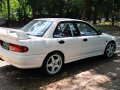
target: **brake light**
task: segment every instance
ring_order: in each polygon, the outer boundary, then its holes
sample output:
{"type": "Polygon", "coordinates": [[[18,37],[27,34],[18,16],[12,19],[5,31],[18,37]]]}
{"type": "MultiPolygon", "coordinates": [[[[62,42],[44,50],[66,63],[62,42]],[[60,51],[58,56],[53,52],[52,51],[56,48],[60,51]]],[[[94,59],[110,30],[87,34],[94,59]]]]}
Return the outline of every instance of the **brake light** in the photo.
{"type": "Polygon", "coordinates": [[[16,52],[27,52],[28,50],[28,48],[27,47],[14,44],[9,44],[9,50],[16,52]]]}

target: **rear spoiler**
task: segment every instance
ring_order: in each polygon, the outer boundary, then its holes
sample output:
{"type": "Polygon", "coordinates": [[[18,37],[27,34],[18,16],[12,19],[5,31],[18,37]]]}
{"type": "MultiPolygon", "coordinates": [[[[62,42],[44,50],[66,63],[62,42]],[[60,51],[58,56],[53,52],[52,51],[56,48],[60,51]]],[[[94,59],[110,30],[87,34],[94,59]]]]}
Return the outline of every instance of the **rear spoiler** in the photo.
{"type": "Polygon", "coordinates": [[[0,28],[0,38],[7,38],[15,40],[23,40],[30,39],[28,35],[26,35],[28,34],[23,31],[18,30],[14,29],[2,28],[0,28]]]}

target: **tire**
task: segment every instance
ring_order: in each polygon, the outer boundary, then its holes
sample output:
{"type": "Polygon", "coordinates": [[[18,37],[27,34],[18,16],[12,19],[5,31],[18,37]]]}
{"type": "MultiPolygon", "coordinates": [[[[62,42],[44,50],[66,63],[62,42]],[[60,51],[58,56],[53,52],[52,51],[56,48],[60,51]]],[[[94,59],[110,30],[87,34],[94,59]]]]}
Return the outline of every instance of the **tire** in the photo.
{"type": "Polygon", "coordinates": [[[105,49],[104,55],[108,58],[114,57],[113,56],[116,49],[116,44],[114,42],[110,42],[110,44],[109,42],[105,49]]]}
{"type": "Polygon", "coordinates": [[[58,73],[61,69],[63,65],[63,58],[61,54],[57,53],[52,53],[50,54],[46,57],[44,62],[43,65],[43,70],[46,74],[50,75],[54,75],[58,73]]]}

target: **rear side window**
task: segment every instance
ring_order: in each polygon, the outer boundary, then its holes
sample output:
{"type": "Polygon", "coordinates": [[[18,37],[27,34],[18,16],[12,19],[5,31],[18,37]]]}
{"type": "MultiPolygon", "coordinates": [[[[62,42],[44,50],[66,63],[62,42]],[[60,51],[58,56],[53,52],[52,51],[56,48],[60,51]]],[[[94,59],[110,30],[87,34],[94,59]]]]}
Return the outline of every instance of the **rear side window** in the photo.
{"type": "Polygon", "coordinates": [[[57,26],[55,31],[53,35],[55,38],[65,37],[69,37],[80,36],[79,30],[77,30],[77,29],[73,23],[71,22],[61,22],[63,23],[59,23],[58,26],[57,26]]]}

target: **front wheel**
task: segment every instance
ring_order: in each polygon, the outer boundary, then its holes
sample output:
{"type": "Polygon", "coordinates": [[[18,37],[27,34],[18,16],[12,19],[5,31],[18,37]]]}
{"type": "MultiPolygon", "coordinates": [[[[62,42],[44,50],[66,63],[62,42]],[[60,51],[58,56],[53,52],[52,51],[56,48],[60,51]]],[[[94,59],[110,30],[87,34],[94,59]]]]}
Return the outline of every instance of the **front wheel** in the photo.
{"type": "Polygon", "coordinates": [[[111,58],[113,56],[116,49],[116,44],[112,42],[110,42],[106,47],[104,54],[106,57],[111,58]]]}
{"type": "Polygon", "coordinates": [[[57,53],[53,53],[47,56],[43,65],[44,71],[49,75],[54,75],[58,73],[61,69],[63,65],[63,58],[61,54],[57,53]]]}

